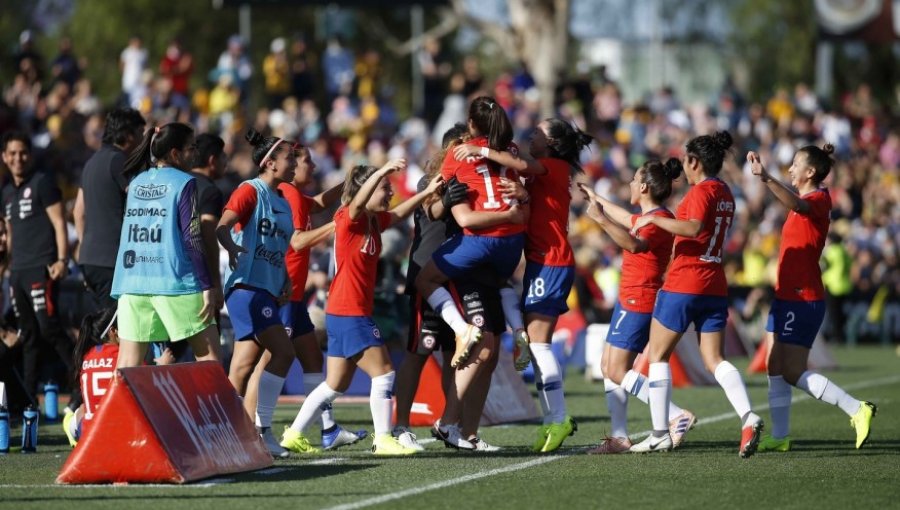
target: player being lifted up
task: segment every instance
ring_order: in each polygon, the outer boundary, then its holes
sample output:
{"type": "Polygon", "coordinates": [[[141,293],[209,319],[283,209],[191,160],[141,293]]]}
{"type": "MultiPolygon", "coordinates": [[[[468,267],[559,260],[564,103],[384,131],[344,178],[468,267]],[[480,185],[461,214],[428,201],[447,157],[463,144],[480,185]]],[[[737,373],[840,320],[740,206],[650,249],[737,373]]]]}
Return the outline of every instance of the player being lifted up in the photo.
{"type": "Polygon", "coordinates": [[[644,215],[637,219],[632,230],[636,232],[650,224],[676,235],[673,257],[664,285],[657,295],[651,326],[649,345],[649,398],[653,433],[630,449],[634,452],[649,452],[673,449],[674,444],[669,432],[669,413],[671,398],[671,374],[668,360],[685,331],[693,322],[700,339],[700,352],[707,370],[713,373],[743,424],[738,454],[744,459],[755,453],[763,426],[763,420],[752,411],[749,398],[739,371],[724,358],[724,331],[728,315],[728,288],[722,261],[724,243],[735,212],[735,202],[729,187],[717,177],[732,144],[731,135],[725,131],[696,137],[687,142],[683,164],[688,183],[692,185],[677,209],[675,219],[654,215],[644,215]]]}
{"type": "Polygon", "coordinates": [[[825,310],[824,291],[819,263],[829,226],[832,203],[828,190],[822,184],[833,166],[833,146],[827,144],[821,149],[812,145],[801,148],[795,155],[788,171],[791,185],[797,192],[775,179],[768,173],[755,152],[748,153],[747,157],[751,170],[789,211],[782,231],[775,299],[770,310],[766,329],[773,342],[768,361],[769,401],[772,423],[771,435],[767,435],[758,446],[760,451],[789,451],[792,447],[789,431],[791,399],[791,386],[796,386],[817,399],[838,407],[850,416],[850,424],[856,431],[856,448],[862,448],[869,436],[871,422],[877,407],[870,402],[857,400],[827,378],[807,369],[810,350],[824,319],[825,310]]]}
{"type": "Polygon", "coordinates": [[[574,256],[567,238],[572,175],[580,171],[579,154],[593,139],[562,119],[547,119],[539,123],[531,136],[529,152],[533,160],[520,159],[516,153],[498,151],[469,144],[454,149],[457,159],[483,157],[523,174],[526,178],[531,209],[526,234],[525,251],[526,265],[523,285],[525,296],[519,297],[510,287],[501,291],[507,321],[516,332],[517,340],[529,341],[544,420],[533,446],[534,451],[547,452],[555,450],[578,428],[571,417],[567,416],[559,363],[551,352],[550,343],[559,316],[569,310],[566,302],[574,280],[574,256]],[[519,309],[520,298],[525,316],[524,327],[519,309]]]}
{"type": "MultiPolygon", "coordinates": [[[[587,215],[601,225],[606,233],[623,249],[620,287],[618,300],[613,310],[612,322],[602,356],[602,367],[607,407],[610,413],[611,433],[600,445],[587,452],[594,454],[613,454],[628,451],[632,445],[627,433],[627,403],[629,393],[648,404],[648,385],[645,377],[631,368],[636,358],[646,347],[649,337],[653,307],[672,253],[674,235],[654,225],[647,225],[635,232],[630,231],[639,217],[653,215],[671,219],[675,217],[664,205],[672,192],[672,183],[682,172],[681,162],[673,158],[664,164],[658,160],[651,160],[643,164],[636,172],[630,184],[630,204],[641,208],[641,214],[633,214],[603,197],[598,196],[586,185],[579,185],[588,201],[587,215]]],[[[674,447],[680,445],[684,435],[693,425],[696,419],[692,413],[669,403],[669,431],[674,447]]]]}

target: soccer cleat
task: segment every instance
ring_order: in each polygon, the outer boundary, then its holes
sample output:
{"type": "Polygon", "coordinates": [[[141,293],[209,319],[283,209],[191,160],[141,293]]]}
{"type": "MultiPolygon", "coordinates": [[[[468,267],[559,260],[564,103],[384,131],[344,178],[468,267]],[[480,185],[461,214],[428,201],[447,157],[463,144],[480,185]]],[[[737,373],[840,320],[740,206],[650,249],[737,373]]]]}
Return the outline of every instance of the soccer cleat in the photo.
{"type": "Polygon", "coordinates": [[[423,451],[424,447],[418,442],[416,434],[415,434],[405,427],[398,426],[394,428],[392,433],[394,437],[396,437],[399,443],[405,447],[419,451],[423,451]]]}
{"type": "Polygon", "coordinates": [[[500,451],[501,449],[500,447],[492,445],[486,442],[480,438],[475,436],[468,439],[468,441],[474,446],[474,451],[490,453],[500,451]]]}
{"type": "Polygon", "coordinates": [[[792,450],[792,441],[789,437],[781,438],[782,439],[775,438],[770,435],[765,435],[760,441],[757,450],[759,452],[786,452],[792,450]]]}
{"type": "Polygon", "coordinates": [[[469,356],[473,347],[480,341],[482,334],[481,330],[477,327],[472,325],[467,325],[466,332],[461,336],[455,336],[456,348],[451,363],[451,368],[459,368],[466,360],[469,356]]]}
{"type": "Polygon", "coordinates": [[[625,437],[606,437],[603,442],[598,445],[598,446],[587,451],[588,454],[616,454],[628,452],[633,445],[629,438],[625,437]]]}
{"type": "Polygon", "coordinates": [[[378,435],[373,435],[372,453],[376,455],[397,456],[411,455],[416,454],[418,450],[404,446],[395,438],[389,434],[380,434],[378,435]]]}
{"type": "Polygon", "coordinates": [[[443,442],[447,448],[452,448],[470,450],[474,450],[475,446],[470,442],[462,437],[458,426],[454,424],[450,425],[443,425],[438,422],[432,428],[431,432],[433,437],[443,442]]]}
{"type": "Polygon", "coordinates": [[[628,450],[633,453],[647,453],[663,451],[671,451],[673,448],[673,443],[671,438],[667,432],[666,434],[660,437],[656,437],[652,434],[651,434],[641,442],[634,445],[628,450]]]}
{"type": "Polygon", "coordinates": [[[323,449],[328,450],[340,448],[340,447],[353,444],[363,439],[368,435],[366,431],[362,430],[354,433],[345,429],[338,425],[335,425],[332,431],[328,432],[322,431],[321,437],[323,449]]]}
{"type": "Polygon", "coordinates": [[[535,452],[540,452],[546,443],[549,430],[549,424],[543,424],[538,427],[537,433],[537,437],[535,441],[532,446],[532,450],[535,452]]]}
{"type": "Polygon", "coordinates": [[[673,448],[678,448],[681,444],[686,433],[691,430],[696,422],[696,416],[689,411],[684,410],[680,415],[669,421],[669,433],[673,444],[673,448]]]}
{"type": "Polygon", "coordinates": [[[529,346],[530,340],[525,329],[517,329],[514,334],[515,345],[513,350],[514,366],[517,371],[523,371],[527,367],[531,360],[529,346]]]}
{"type": "Polygon", "coordinates": [[[280,446],[288,450],[296,453],[311,454],[321,453],[319,449],[311,445],[308,439],[301,433],[289,427],[285,427],[280,446]]]}
{"type": "Polygon", "coordinates": [[[259,434],[270,454],[275,458],[286,458],[290,456],[290,452],[281,446],[272,434],[271,427],[258,428],[259,434]]]}
{"type": "Polygon", "coordinates": [[[74,427],[76,419],[75,414],[67,408],[63,419],[62,426],[69,442],[70,446],[75,447],[78,441],[77,432],[74,427]]]}
{"type": "Polygon", "coordinates": [[[548,431],[546,442],[540,451],[544,453],[555,451],[559,448],[567,437],[573,435],[577,428],[577,424],[570,416],[566,416],[563,422],[550,424],[548,431]]]}
{"type": "Polygon", "coordinates": [[[764,426],[762,419],[759,418],[751,424],[742,428],[741,440],[739,451],[739,456],[742,458],[747,458],[753,455],[757,450],[760,441],[760,437],[764,426]]]}
{"type": "Polygon", "coordinates": [[[866,401],[860,401],[860,407],[856,414],[850,418],[851,425],[856,431],[856,448],[859,449],[867,442],[870,434],[870,428],[871,422],[877,411],[877,407],[873,403],[866,401]]]}

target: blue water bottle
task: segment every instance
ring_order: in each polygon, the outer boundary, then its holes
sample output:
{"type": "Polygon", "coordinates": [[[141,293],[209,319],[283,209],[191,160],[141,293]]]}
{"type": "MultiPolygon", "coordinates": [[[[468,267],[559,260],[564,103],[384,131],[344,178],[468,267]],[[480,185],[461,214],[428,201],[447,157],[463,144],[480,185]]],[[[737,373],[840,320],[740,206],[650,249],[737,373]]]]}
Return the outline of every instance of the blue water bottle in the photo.
{"type": "Polygon", "coordinates": [[[0,454],[4,454],[8,453],[9,449],[10,430],[9,425],[9,414],[7,408],[4,406],[0,406],[0,454]]]}
{"type": "Polygon", "coordinates": [[[58,392],[59,388],[55,382],[51,381],[44,385],[44,414],[49,423],[58,420],[58,392]]]}
{"type": "Polygon", "coordinates": [[[28,405],[23,413],[23,425],[22,444],[21,453],[31,453],[36,452],[38,433],[38,412],[32,405],[28,405]]]}

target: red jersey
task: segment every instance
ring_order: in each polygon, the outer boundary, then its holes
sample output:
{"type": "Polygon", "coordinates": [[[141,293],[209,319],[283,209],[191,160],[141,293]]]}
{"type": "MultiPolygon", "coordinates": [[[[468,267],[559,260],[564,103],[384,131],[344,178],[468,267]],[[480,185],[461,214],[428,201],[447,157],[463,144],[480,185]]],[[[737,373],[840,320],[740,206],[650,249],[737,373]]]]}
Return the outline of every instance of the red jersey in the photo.
{"type": "Polygon", "coordinates": [[[548,173],[533,176],[528,183],[531,207],[525,247],[525,259],[547,266],[567,266],[574,265],[574,256],[567,238],[568,231],[569,208],[571,200],[571,171],[569,163],[555,158],[543,158],[538,161],[548,173]]]}
{"type": "Polygon", "coordinates": [[[339,208],[334,217],[335,227],[334,254],[336,271],[330,287],[326,308],[328,314],[344,316],[371,316],[373,312],[375,284],[378,260],[382,247],[381,234],[390,224],[390,214],[386,212],[379,213],[372,217],[363,212],[354,220],[350,219],[348,206],[339,208]]]}
{"type": "Polygon", "coordinates": [[[240,232],[253,215],[257,202],[257,196],[256,189],[251,185],[242,185],[237,187],[230,197],[224,208],[226,210],[230,210],[238,215],[238,221],[233,227],[235,232],[240,232]]]}
{"type": "Polygon", "coordinates": [[[696,238],[675,236],[673,260],[663,287],[665,291],[699,295],[718,296],[728,296],[727,283],[722,263],[724,241],[733,220],[735,205],[733,196],[728,186],[719,178],[709,178],[691,187],[677,208],[676,218],[683,221],[698,220],[702,222],[702,229],[696,238]]]}
{"type": "MultiPolygon", "coordinates": [[[[309,271],[310,247],[300,251],[289,249],[285,258],[287,270],[292,283],[291,301],[302,301],[309,271]]],[[[312,227],[309,211],[312,200],[303,194],[292,183],[280,183],[278,188],[282,195],[289,204],[291,209],[294,230],[307,231],[312,227]]]]}
{"type": "Polygon", "coordinates": [[[825,299],[825,294],[819,262],[824,246],[829,225],[832,202],[827,189],[823,188],[807,193],[801,198],[809,204],[809,211],[805,214],[789,210],[782,232],[776,289],[776,298],[791,301],[816,301],[825,299]]]}
{"type": "MultiPolygon", "coordinates": [[[[663,276],[671,258],[673,245],[675,236],[659,227],[649,224],[640,229],[636,235],[648,243],[648,251],[641,253],[632,253],[623,249],[622,269],[619,293],[619,301],[623,309],[640,313],[652,313],[655,303],[657,293],[663,283],[663,276]]],[[[668,218],[674,218],[673,214],[665,208],[660,207],[644,214],[668,218]]],[[[641,215],[634,214],[631,218],[632,227],[641,215]]]]}
{"type": "Polygon", "coordinates": [[[85,412],[82,424],[82,438],[87,431],[103,397],[107,392],[111,383],[116,367],[119,349],[118,344],[105,344],[90,348],[83,358],[80,377],[82,395],[85,407],[85,412]]]}
{"type": "MultiPolygon", "coordinates": [[[[511,201],[502,198],[499,191],[499,183],[501,178],[514,179],[518,178],[517,172],[485,159],[471,157],[459,162],[454,156],[453,151],[448,151],[441,168],[441,174],[445,182],[454,177],[460,182],[469,186],[468,203],[472,210],[478,212],[504,212],[511,208],[511,201]]],[[[522,233],[525,229],[524,225],[514,224],[509,223],[478,230],[463,229],[464,234],[491,237],[504,237],[522,233]]],[[[479,137],[468,143],[483,147],[487,147],[487,138],[479,137]]],[[[514,145],[507,148],[511,152],[516,153],[518,149],[514,145]]]]}

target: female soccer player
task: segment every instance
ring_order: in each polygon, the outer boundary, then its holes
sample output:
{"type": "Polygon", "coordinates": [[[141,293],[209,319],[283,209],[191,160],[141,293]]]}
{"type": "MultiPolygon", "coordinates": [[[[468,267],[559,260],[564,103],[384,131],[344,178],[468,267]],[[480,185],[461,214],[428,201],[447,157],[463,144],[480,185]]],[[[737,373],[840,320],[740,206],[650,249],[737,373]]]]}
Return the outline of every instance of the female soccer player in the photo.
{"type": "Polygon", "coordinates": [[[748,395],[739,371],[723,357],[724,331],[728,315],[727,284],[722,263],[723,245],[734,215],[734,199],[728,186],[717,177],[733,140],[727,130],[693,138],[687,144],[683,164],[688,183],[692,186],[678,207],[675,219],[652,215],[641,216],[635,223],[632,231],[639,231],[647,225],[653,225],[675,235],[673,259],[663,286],[657,295],[650,332],[648,389],[653,431],[646,439],[630,448],[634,452],[647,452],[673,449],[674,444],[669,432],[669,407],[671,399],[671,376],[668,360],[688,326],[693,322],[699,335],[701,356],[707,369],[713,373],[742,422],[742,433],[738,453],[743,459],[755,453],[763,426],[763,420],[752,411],[748,395]]]}
{"type": "MultiPolygon", "coordinates": [[[[450,365],[455,368],[461,365],[468,357],[476,343],[480,341],[482,332],[480,327],[466,322],[453,303],[451,295],[443,285],[447,280],[457,280],[484,264],[489,264],[497,274],[501,281],[507,280],[518,265],[524,242],[524,225],[505,222],[486,228],[480,228],[470,225],[463,218],[456,218],[465,235],[459,235],[440,246],[416,278],[417,290],[454,331],[456,338],[456,348],[450,365]]],[[[467,203],[455,206],[454,210],[465,207],[474,212],[508,212],[514,204],[513,200],[501,197],[500,180],[505,177],[516,178],[515,172],[489,161],[473,157],[458,161],[453,153],[448,152],[441,167],[441,175],[447,183],[455,176],[459,182],[467,185],[470,191],[467,203]]],[[[479,96],[470,104],[467,125],[473,138],[470,143],[487,150],[508,150],[512,143],[513,131],[507,115],[493,98],[479,96]]]]}
{"type": "MultiPolygon", "coordinates": [[[[233,271],[226,283],[226,301],[236,340],[235,357],[240,360],[244,358],[242,343],[254,340],[271,353],[271,358],[260,377],[256,410],[256,424],[266,445],[274,457],[286,457],[290,454],[279,445],[271,431],[272,414],[295,352],[279,316],[279,306],[287,301],[291,288],[285,265],[285,258],[294,231],[290,207],[278,190],[278,185],[293,180],[296,164],[293,144],[281,138],[265,138],[254,130],[249,130],[246,137],[253,148],[252,159],[259,167],[259,177],[243,182],[234,192],[226,205],[216,231],[219,242],[229,254],[229,264],[233,271]]],[[[232,382],[238,378],[231,373],[232,382]]]]}
{"type": "Polygon", "coordinates": [[[788,171],[791,185],[797,192],[775,179],[768,173],[755,152],[748,153],[747,157],[751,170],[789,211],[782,231],[775,299],[770,310],[766,329],[773,341],[768,361],[769,399],[773,431],[760,442],[759,451],[789,451],[792,447],[789,431],[791,399],[791,386],[796,386],[815,398],[838,407],[850,416],[850,424],[856,431],[856,448],[861,448],[869,437],[871,421],[876,412],[876,406],[870,402],[857,400],[827,378],[808,369],[808,355],[825,316],[824,290],[819,263],[829,226],[832,204],[828,189],[821,185],[835,163],[831,156],[835,148],[827,143],[822,149],[812,145],[801,148],[795,155],[788,171]]]}
{"type": "MultiPolygon", "coordinates": [[[[539,123],[531,136],[529,153],[535,160],[526,161],[506,152],[500,153],[487,147],[462,146],[454,151],[457,158],[482,156],[530,177],[527,186],[531,208],[525,246],[526,267],[523,285],[526,294],[522,299],[527,334],[534,363],[544,422],[538,429],[537,439],[533,446],[534,451],[549,452],[558,449],[566,437],[578,429],[571,417],[567,416],[560,367],[551,351],[550,342],[559,316],[568,310],[566,303],[574,278],[574,257],[567,237],[572,173],[580,170],[579,153],[590,143],[592,138],[561,119],[548,119],[539,123]]],[[[518,305],[519,296],[504,290],[505,309],[507,320],[515,331],[522,328],[518,305]]]]}
{"type": "MultiPolygon", "coordinates": [[[[667,266],[671,257],[674,235],[654,225],[648,225],[634,233],[630,231],[640,216],[653,215],[671,219],[675,217],[664,205],[672,192],[672,183],[682,172],[681,162],[673,158],[664,164],[658,160],[649,160],[637,170],[630,184],[630,204],[640,206],[641,214],[632,214],[608,200],[598,196],[587,186],[579,185],[589,204],[586,214],[600,224],[616,244],[623,248],[622,270],[618,301],[613,310],[613,318],[602,357],[602,366],[606,399],[611,421],[611,434],[597,447],[587,452],[594,454],[614,454],[628,451],[632,445],[627,432],[627,401],[629,392],[644,403],[648,403],[648,386],[643,375],[631,369],[638,354],[644,351],[649,338],[652,310],[667,266]]],[[[676,448],[680,444],[684,435],[696,421],[693,414],[671,403],[668,415],[674,417],[669,423],[670,436],[676,448]]]]}
{"type": "Polygon", "coordinates": [[[196,181],[189,173],[194,135],[192,128],[178,122],[147,130],[141,143],[131,154],[125,166],[125,174],[138,174],[129,184],[123,224],[111,293],[112,297],[118,299],[119,349],[118,367],[138,366],[144,357],[151,342],[188,340],[197,360],[218,360],[218,332],[213,318],[220,301],[210,279],[201,236],[199,214],[196,208],[196,181]]]}
{"type": "Polygon", "coordinates": [[[328,335],[327,378],[307,398],[290,427],[285,429],[280,445],[295,452],[303,441],[302,433],[324,406],[329,405],[348,388],[357,367],[362,368],[371,378],[370,407],[374,424],[373,453],[380,455],[412,455],[416,450],[402,446],[391,434],[391,399],[395,374],[380,332],[372,319],[377,262],[381,249],[381,232],[409,215],[429,196],[438,190],[442,183],[437,175],[423,191],[388,211],[393,191],[387,177],[390,173],[405,169],[405,160],[392,160],[380,169],[369,166],[356,166],[350,171],[344,187],[342,206],[335,214],[335,255],[336,272],[331,285],[326,310],[326,324],[328,335]]]}

